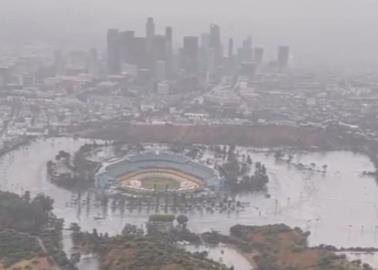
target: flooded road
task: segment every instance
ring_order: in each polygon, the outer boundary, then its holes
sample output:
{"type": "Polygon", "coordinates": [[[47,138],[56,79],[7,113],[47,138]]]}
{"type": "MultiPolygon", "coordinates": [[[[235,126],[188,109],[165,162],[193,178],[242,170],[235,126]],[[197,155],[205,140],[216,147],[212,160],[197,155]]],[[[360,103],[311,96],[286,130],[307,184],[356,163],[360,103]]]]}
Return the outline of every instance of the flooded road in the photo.
{"type": "MultiPolygon", "coordinates": [[[[293,163],[302,163],[308,165],[313,163],[320,167],[325,164],[328,166],[327,173],[323,173],[299,169],[294,165],[283,162],[277,162],[272,154],[248,149],[254,162],[259,161],[266,165],[270,179],[268,186],[270,197],[260,194],[240,196],[240,200],[250,202],[250,207],[239,213],[224,214],[214,213],[187,213],[190,219],[190,229],[197,232],[207,231],[212,229],[227,233],[230,227],[236,224],[259,225],[278,223],[284,223],[311,231],[310,245],[328,244],[340,247],[378,247],[378,186],[372,177],[362,176],[362,171],[374,171],[374,166],[366,156],[347,152],[311,153],[294,154],[293,163]]],[[[52,197],[55,201],[55,213],[58,217],[65,218],[67,227],[72,222],[78,222],[84,230],[91,230],[96,227],[99,232],[120,233],[125,223],[143,225],[150,213],[126,210],[123,214],[116,210],[106,209],[95,203],[86,203],[86,198],[93,198],[94,195],[81,194],[78,204],[73,204],[72,200],[77,200],[78,195],[57,187],[48,182],[46,175],[46,162],[54,157],[61,149],[73,153],[83,144],[90,141],[83,139],[56,138],[52,139],[40,140],[0,158],[0,189],[21,194],[28,190],[35,194],[42,192],[52,197]]]]}
{"type": "Polygon", "coordinates": [[[202,246],[198,247],[190,245],[185,247],[185,251],[186,250],[192,253],[197,252],[207,252],[208,258],[225,265],[229,267],[235,266],[237,270],[249,270],[254,269],[248,260],[244,257],[236,250],[226,245],[221,244],[216,247],[212,247],[202,246]]]}
{"type": "Polygon", "coordinates": [[[359,252],[340,252],[337,254],[342,255],[346,255],[347,258],[352,261],[355,260],[359,260],[370,265],[371,266],[376,267],[373,269],[378,269],[378,253],[376,252],[371,253],[359,252]]]}

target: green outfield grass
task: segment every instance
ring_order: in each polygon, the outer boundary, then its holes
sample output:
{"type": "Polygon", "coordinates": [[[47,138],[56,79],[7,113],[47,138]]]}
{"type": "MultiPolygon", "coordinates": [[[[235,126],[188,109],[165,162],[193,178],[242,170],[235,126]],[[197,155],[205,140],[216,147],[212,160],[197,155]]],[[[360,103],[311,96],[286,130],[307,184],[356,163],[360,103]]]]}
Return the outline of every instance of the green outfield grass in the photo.
{"type": "Polygon", "coordinates": [[[156,191],[164,191],[168,188],[170,190],[176,190],[180,188],[180,183],[177,181],[173,179],[164,177],[154,177],[150,176],[140,180],[142,184],[142,188],[143,187],[147,189],[151,189],[153,190],[156,186],[156,191]]]}

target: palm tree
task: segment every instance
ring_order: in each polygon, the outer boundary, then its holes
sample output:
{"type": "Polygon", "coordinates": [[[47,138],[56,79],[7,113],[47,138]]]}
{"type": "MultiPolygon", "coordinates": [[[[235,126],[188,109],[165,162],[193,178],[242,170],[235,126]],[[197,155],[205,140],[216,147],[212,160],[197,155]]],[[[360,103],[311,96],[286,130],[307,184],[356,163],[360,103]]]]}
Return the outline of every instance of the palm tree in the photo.
{"type": "Polygon", "coordinates": [[[328,165],[326,165],[326,164],[322,166],[324,172],[326,172],[327,171],[328,165]]]}
{"type": "Polygon", "coordinates": [[[81,231],[81,230],[80,226],[76,223],[71,223],[69,230],[73,232],[73,233],[77,233],[81,231]]]}
{"type": "Polygon", "coordinates": [[[181,228],[185,230],[187,226],[187,224],[189,220],[190,219],[186,216],[184,215],[179,215],[176,219],[179,224],[181,228]]]}

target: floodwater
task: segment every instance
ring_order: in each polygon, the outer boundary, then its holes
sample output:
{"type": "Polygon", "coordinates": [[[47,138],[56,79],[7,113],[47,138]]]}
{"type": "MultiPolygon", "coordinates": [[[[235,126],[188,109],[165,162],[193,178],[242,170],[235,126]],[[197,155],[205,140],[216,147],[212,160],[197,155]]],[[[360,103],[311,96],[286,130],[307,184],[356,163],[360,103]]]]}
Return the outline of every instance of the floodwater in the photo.
{"type": "Polygon", "coordinates": [[[185,250],[192,252],[207,252],[208,254],[207,258],[225,265],[229,267],[235,266],[237,270],[249,270],[253,269],[253,268],[249,261],[239,253],[233,248],[222,244],[216,247],[200,246],[197,247],[192,245],[185,246],[185,250]]]}
{"type": "Polygon", "coordinates": [[[342,255],[346,255],[348,259],[352,261],[355,260],[360,260],[361,262],[366,263],[376,268],[373,269],[378,269],[378,253],[376,252],[371,253],[361,252],[339,252],[338,254],[342,255]]]}
{"type": "MultiPolygon", "coordinates": [[[[301,163],[308,165],[314,162],[318,168],[328,164],[327,173],[298,169],[298,167],[282,162],[277,162],[272,154],[268,154],[263,151],[248,149],[254,162],[259,161],[266,165],[270,179],[268,187],[270,196],[269,198],[262,194],[256,194],[240,196],[242,201],[250,201],[250,207],[239,213],[222,214],[194,213],[186,214],[190,217],[189,228],[196,232],[208,231],[213,229],[227,234],[230,227],[236,224],[257,225],[283,223],[311,231],[310,245],[328,244],[340,247],[378,247],[378,187],[374,178],[361,175],[363,171],[374,171],[374,166],[366,156],[349,152],[307,153],[298,153],[294,155],[293,163],[301,163]]],[[[46,162],[54,157],[61,149],[72,153],[77,150],[81,145],[90,141],[83,139],[61,138],[55,138],[37,141],[28,146],[7,154],[0,158],[0,189],[21,194],[28,189],[34,194],[42,192],[52,197],[55,201],[55,213],[58,217],[65,218],[67,227],[71,222],[78,222],[83,229],[91,231],[95,227],[100,232],[107,232],[111,234],[120,233],[125,223],[137,224],[142,226],[150,213],[134,211],[122,213],[103,208],[93,203],[86,204],[87,194],[81,194],[79,206],[71,202],[78,199],[78,195],[57,187],[48,182],[46,175],[46,162]]]]}

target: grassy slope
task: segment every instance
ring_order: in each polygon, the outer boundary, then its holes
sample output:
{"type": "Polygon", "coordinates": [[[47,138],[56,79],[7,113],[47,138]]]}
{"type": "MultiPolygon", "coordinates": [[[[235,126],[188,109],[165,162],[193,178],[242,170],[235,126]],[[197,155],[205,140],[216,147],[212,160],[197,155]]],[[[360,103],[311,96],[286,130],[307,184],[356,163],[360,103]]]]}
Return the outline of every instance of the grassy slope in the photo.
{"type": "Polygon", "coordinates": [[[254,257],[256,264],[260,266],[267,265],[272,269],[285,269],[296,270],[311,269],[316,270],[325,269],[329,270],[333,269],[344,270],[359,270],[364,268],[349,262],[344,258],[337,255],[333,252],[324,248],[309,248],[307,244],[307,237],[303,232],[298,229],[292,229],[284,225],[270,225],[261,227],[253,226],[236,226],[231,229],[231,235],[247,243],[252,249],[244,254],[249,258],[254,257]],[[254,256],[258,253],[258,257],[254,256]]]}
{"type": "Polygon", "coordinates": [[[32,270],[49,269],[55,269],[48,260],[36,238],[32,236],[14,231],[10,230],[0,231],[0,270],[9,269],[28,269],[32,270]]]}
{"type": "Polygon", "coordinates": [[[23,260],[18,262],[10,267],[6,268],[4,265],[0,264],[0,270],[10,270],[19,269],[38,270],[56,270],[60,269],[55,266],[51,265],[47,257],[35,257],[28,260],[23,260]]]}
{"type": "Polygon", "coordinates": [[[101,257],[101,269],[124,270],[124,269],[145,270],[209,270],[224,269],[220,265],[214,262],[196,257],[164,241],[157,241],[143,237],[144,238],[134,238],[121,237],[113,239],[107,246],[101,257]]]}

